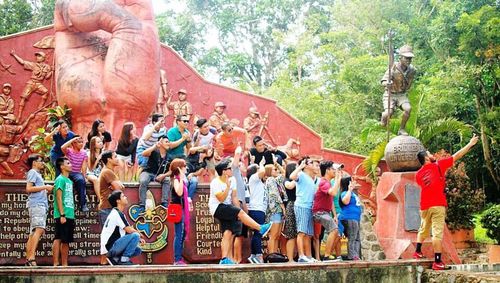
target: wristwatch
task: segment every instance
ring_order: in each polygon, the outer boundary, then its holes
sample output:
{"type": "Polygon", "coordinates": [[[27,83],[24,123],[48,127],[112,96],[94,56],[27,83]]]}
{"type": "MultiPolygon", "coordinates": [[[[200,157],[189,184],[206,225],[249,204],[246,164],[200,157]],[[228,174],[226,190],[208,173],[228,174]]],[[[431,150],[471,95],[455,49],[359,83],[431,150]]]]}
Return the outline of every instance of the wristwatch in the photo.
{"type": "Polygon", "coordinates": [[[65,214],[61,214],[60,217],[66,217],[65,214]]]}

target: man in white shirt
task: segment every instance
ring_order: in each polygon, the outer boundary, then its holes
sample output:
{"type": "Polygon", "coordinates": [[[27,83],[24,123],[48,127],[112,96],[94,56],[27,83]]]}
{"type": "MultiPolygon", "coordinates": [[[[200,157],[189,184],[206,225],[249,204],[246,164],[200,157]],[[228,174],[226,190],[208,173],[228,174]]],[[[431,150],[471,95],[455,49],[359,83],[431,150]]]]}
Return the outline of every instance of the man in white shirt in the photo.
{"type": "MultiPolygon", "coordinates": [[[[232,175],[231,159],[223,159],[215,168],[219,177],[213,179],[210,185],[209,211],[220,223],[223,236],[221,244],[222,258],[219,264],[235,264],[234,260],[230,258],[231,250],[234,239],[234,235],[240,232],[241,228],[241,224],[238,220],[249,227],[260,232],[263,238],[269,232],[271,225],[270,223],[260,225],[247,215],[243,210],[239,208],[239,201],[237,197],[236,183],[232,175]]],[[[241,155],[242,148],[238,147],[235,152],[241,155]]]]}
{"type": "Polygon", "coordinates": [[[146,242],[141,237],[139,232],[130,225],[124,215],[123,212],[128,202],[127,198],[121,190],[114,190],[107,199],[113,208],[107,218],[102,230],[100,239],[101,247],[101,255],[106,254],[111,265],[133,265],[129,258],[139,255],[143,250],[139,247],[139,243],[143,244],[146,242]]]}

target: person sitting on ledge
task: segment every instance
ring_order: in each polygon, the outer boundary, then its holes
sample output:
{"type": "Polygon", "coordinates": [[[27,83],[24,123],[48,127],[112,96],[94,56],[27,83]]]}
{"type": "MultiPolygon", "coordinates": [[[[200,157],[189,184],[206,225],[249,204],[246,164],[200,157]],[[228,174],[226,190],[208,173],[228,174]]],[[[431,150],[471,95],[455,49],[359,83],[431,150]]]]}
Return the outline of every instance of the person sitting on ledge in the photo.
{"type": "Polygon", "coordinates": [[[100,240],[100,250],[101,254],[106,254],[110,265],[132,265],[131,258],[141,254],[142,250],[138,244],[145,244],[145,240],[141,238],[140,233],[129,224],[123,213],[128,203],[128,200],[125,194],[120,190],[115,190],[109,195],[108,200],[113,208],[107,218],[102,230],[100,240]]]}
{"type": "MultiPolygon", "coordinates": [[[[264,238],[271,228],[271,224],[268,223],[260,225],[247,215],[243,210],[239,208],[239,201],[237,197],[236,186],[236,182],[232,176],[232,168],[230,159],[223,159],[215,168],[219,177],[212,180],[210,184],[209,210],[211,215],[220,222],[220,225],[223,235],[221,243],[222,258],[219,264],[236,264],[230,257],[230,253],[233,243],[235,234],[240,234],[242,229],[240,221],[252,229],[259,231],[264,238]]],[[[241,154],[242,149],[239,146],[236,150],[236,154],[241,154]]]]}
{"type": "Polygon", "coordinates": [[[167,207],[170,186],[169,173],[167,174],[169,166],[167,155],[168,150],[171,148],[171,144],[166,135],[165,135],[160,138],[158,142],[141,153],[145,157],[148,159],[145,167],[141,173],[139,179],[139,198],[141,207],[145,208],[148,186],[150,182],[155,181],[161,183],[162,189],[162,193],[161,204],[165,207],[167,207]]]}

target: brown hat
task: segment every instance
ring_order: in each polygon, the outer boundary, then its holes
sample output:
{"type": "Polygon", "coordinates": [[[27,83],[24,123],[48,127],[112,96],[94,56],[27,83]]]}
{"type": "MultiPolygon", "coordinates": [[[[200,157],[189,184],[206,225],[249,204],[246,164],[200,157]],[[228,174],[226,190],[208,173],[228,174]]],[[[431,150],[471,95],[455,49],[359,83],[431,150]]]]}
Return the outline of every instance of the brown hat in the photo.
{"type": "Polygon", "coordinates": [[[219,101],[220,102],[216,102],[215,104],[215,108],[220,107],[226,108],[226,105],[224,103],[219,101]]]}
{"type": "Polygon", "coordinates": [[[412,48],[408,45],[403,45],[399,50],[399,54],[400,56],[409,57],[411,58],[415,56],[414,55],[412,51],[412,48]]]}
{"type": "Polygon", "coordinates": [[[33,54],[37,55],[41,55],[40,56],[45,58],[46,56],[46,54],[45,53],[41,51],[38,51],[33,54]]]}
{"type": "Polygon", "coordinates": [[[3,88],[8,87],[11,89],[12,89],[12,85],[9,83],[4,83],[3,86],[3,88]]]}
{"type": "Polygon", "coordinates": [[[182,88],[178,90],[178,93],[182,93],[187,94],[187,91],[184,89],[182,88]]]}

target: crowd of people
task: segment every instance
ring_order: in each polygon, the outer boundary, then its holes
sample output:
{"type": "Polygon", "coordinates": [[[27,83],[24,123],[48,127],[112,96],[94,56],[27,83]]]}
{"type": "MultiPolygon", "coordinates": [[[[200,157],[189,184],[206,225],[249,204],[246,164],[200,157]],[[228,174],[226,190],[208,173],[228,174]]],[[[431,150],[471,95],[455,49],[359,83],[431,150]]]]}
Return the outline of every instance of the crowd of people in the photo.
{"type": "Polygon", "coordinates": [[[44,162],[38,154],[31,155],[27,161],[30,169],[27,176],[28,207],[31,219],[30,235],[27,246],[26,265],[36,265],[35,252],[40,238],[45,231],[48,206],[47,193],[53,193],[54,200],[55,234],[53,248],[53,264],[68,265],[69,243],[73,242],[73,233],[75,226],[75,205],[73,191],[77,193],[81,212],[88,212],[86,185],[91,184],[99,200],[98,212],[101,229],[101,264],[132,264],[130,258],[141,253],[140,243],[144,241],[140,233],[127,220],[123,212],[129,203],[125,194],[123,182],[137,162],[139,169],[139,207],[146,210],[148,185],[153,181],[161,184],[161,204],[165,209],[172,205],[180,205],[182,217],[175,223],[174,265],[186,265],[182,256],[184,241],[190,230],[189,221],[199,177],[210,176],[209,211],[220,225],[223,237],[221,244],[222,253],[221,264],[234,264],[246,261],[257,264],[265,261],[314,262],[322,260],[341,260],[340,239],[344,234],[348,239],[348,254],[346,259],[358,261],[361,257],[359,226],[362,204],[356,192],[357,183],[343,170],[343,166],[332,161],[304,157],[298,162],[289,160],[287,153],[270,146],[260,135],[253,136],[248,147],[247,135],[242,142],[230,133],[234,130],[245,131],[228,121],[213,124],[214,119],[199,118],[193,123],[194,133],[189,132],[191,116],[176,115],[174,127],[167,128],[163,114],[153,114],[141,137],[136,136],[136,126],[131,122],[124,124],[115,150],[111,150],[112,138],[102,120],[95,120],[86,140],[71,131],[65,121],[58,121],[44,140],[54,143],[49,156],[57,173],[53,185],[45,185],[41,174],[44,162]],[[251,256],[247,259],[243,258],[243,240],[251,237],[251,256]],[[326,238],[325,254],[320,257],[320,242],[326,238]],[[264,257],[262,238],[267,236],[267,257],[264,257]],[[282,245],[282,235],[287,243],[282,245]]]}

